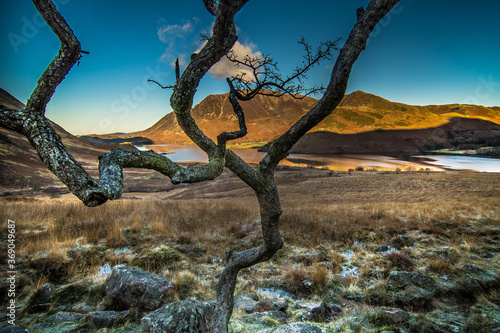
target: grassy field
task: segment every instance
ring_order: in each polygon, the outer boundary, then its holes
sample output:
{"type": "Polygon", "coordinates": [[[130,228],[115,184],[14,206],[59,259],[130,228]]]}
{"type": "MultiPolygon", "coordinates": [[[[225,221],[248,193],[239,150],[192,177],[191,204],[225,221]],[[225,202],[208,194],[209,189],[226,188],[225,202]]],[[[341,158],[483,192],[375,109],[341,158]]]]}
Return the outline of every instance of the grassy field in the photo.
{"type": "MultiPolygon", "coordinates": [[[[240,274],[238,291],[269,287],[280,288],[308,298],[353,299],[362,295],[363,301],[354,307],[383,302],[386,279],[390,271],[401,270],[425,273],[437,277],[464,278],[462,267],[469,263],[499,267],[500,229],[500,174],[453,172],[372,172],[334,173],[323,170],[289,170],[285,167],[276,176],[284,211],[281,224],[286,246],[271,260],[240,274]],[[347,268],[353,269],[353,274],[341,275],[347,268]],[[390,251],[381,251],[380,246],[386,246],[390,251]]],[[[217,273],[222,269],[224,253],[229,248],[239,251],[260,244],[258,205],[251,192],[230,175],[218,182],[185,187],[163,193],[142,193],[129,193],[121,200],[95,208],[87,208],[75,199],[35,197],[19,200],[7,197],[0,198],[0,209],[5,222],[2,226],[2,238],[6,237],[7,219],[16,220],[16,250],[20,300],[28,302],[45,282],[57,285],[85,281],[94,286],[102,284],[104,278],[99,272],[105,264],[125,263],[162,274],[173,281],[174,291],[168,296],[172,301],[194,296],[200,299],[213,299],[217,273]]],[[[500,291],[490,289],[481,296],[484,302],[498,302],[500,291]]]]}

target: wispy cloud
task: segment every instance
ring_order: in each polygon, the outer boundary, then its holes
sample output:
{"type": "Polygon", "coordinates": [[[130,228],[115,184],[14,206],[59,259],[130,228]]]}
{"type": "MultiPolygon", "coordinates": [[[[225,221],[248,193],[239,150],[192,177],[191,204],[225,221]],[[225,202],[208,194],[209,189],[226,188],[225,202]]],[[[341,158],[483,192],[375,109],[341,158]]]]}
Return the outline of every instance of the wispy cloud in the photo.
{"type": "Polygon", "coordinates": [[[184,21],[180,24],[166,24],[164,21],[157,30],[157,34],[160,41],[168,45],[159,60],[166,63],[173,63],[175,58],[185,58],[185,54],[188,47],[186,44],[186,39],[192,35],[196,26],[201,20],[195,16],[193,19],[184,21]]]}
{"type": "Polygon", "coordinates": [[[201,20],[195,17],[191,20],[185,21],[182,25],[176,24],[169,25],[165,24],[158,28],[157,33],[160,40],[165,43],[170,43],[177,38],[185,38],[187,35],[192,33],[195,25],[201,20]]]}

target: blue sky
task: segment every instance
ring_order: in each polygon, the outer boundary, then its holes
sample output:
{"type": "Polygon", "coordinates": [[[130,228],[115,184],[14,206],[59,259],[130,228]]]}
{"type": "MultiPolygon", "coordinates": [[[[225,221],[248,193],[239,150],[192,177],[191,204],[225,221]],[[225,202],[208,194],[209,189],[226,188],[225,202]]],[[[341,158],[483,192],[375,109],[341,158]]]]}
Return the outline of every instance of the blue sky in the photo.
{"type": "MultiPolygon", "coordinates": [[[[81,42],[82,49],[91,52],[82,58],[79,66],[75,66],[58,88],[47,108],[47,116],[74,134],[125,132],[145,129],[171,111],[169,103],[170,92],[146,82],[149,77],[171,85],[174,79],[173,60],[178,57],[183,61],[201,46],[200,33],[208,33],[213,19],[203,6],[202,0],[167,1],[151,0],[138,1],[55,0],[57,6],[81,42]]],[[[494,0],[464,1],[403,0],[377,27],[352,72],[347,92],[362,90],[395,101],[418,105],[460,103],[500,106],[500,31],[498,24],[500,1],[494,0]]],[[[301,48],[296,42],[303,36],[314,45],[341,37],[346,38],[356,19],[356,8],[367,5],[369,0],[312,0],[308,1],[290,0],[250,0],[236,17],[239,37],[239,51],[270,54],[278,61],[279,68],[285,73],[301,62],[301,48]]],[[[2,19],[0,25],[0,86],[25,103],[32,91],[39,76],[57,53],[59,41],[41,20],[30,0],[1,1],[2,19]]],[[[227,83],[222,79],[227,73],[227,67],[221,65],[204,78],[195,97],[196,104],[209,94],[228,92],[227,83]]],[[[332,62],[324,63],[309,75],[309,85],[328,83],[332,62]]]]}

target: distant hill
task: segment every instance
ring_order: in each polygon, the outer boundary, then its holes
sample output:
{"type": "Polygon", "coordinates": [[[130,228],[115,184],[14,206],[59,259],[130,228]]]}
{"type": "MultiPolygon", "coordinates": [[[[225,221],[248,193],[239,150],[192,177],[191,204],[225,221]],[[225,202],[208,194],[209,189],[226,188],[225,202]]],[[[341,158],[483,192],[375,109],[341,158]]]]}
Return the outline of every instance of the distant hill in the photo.
{"type": "MultiPolygon", "coordinates": [[[[500,124],[500,107],[487,108],[482,106],[456,104],[442,105],[415,106],[392,102],[378,96],[360,91],[356,91],[344,97],[338,108],[310,132],[331,132],[339,134],[353,134],[378,130],[398,130],[421,129],[438,127],[446,124],[453,118],[481,119],[500,124]]],[[[269,142],[283,133],[296,121],[316,104],[318,100],[308,97],[301,99],[294,99],[288,95],[278,98],[258,95],[253,100],[241,103],[244,111],[248,129],[247,136],[234,142],[269,142]]],[[[232,131],[237,130],[237,120],[228,99],[228,93],[218,95],[210,95],[192,109],[192,114],[201,129],[211,138],[215,140],[216,136],[224,131],[232,131]]],[[[174,114],[170,112],[151,127],[143,131],[126,134],[118,134],[99,137],[114,138],[139,137],[147,138],[156,143],[190,143],[189,139],[179,127],[174,114]]]]}
{"type": "MultiPolygon", "coordinates": [[[[7,191],[10,189],[21,189],[36,186],[37,188],[58,187],[65,189],[64,185],[48,170],[28,141],[24,136],[13,131],[0,127],[0,191],[7,191]]],[[[112,149],[135,149],[132,145],[128,144],[120,145],[116,144],[112,145],[103,143],[95,143],[88,140],[78,138],[74,136],[55,123],[51,122],[52,127],[59,135],[70,153],[94,176],[98,176],[97,165],[98,167],[98,156],[110,151],[112,149]]],[[[23,109],[25,105],[0,87],[0,104],[10,108],[19,109],[23,109]]]]}
{"type": "MultiPolygon", "coordinates": [[[[500,146],[500,125],[486,120],[462,118],[457,117],[451,119],[448,123],[434,128],[405,130],[380,130],[351,134],[343,134],[328,132],[315,132],[306,134],[292,149],[290,153],[301,153],[308,154],[312,153],[329,154],[350,154],[357,153],[391,155],[404,155],[422,153],[443,148],[472,149],[489,146],[500,146]]],[[[267,145],[262,150],[266,150],[267,145]]]]}

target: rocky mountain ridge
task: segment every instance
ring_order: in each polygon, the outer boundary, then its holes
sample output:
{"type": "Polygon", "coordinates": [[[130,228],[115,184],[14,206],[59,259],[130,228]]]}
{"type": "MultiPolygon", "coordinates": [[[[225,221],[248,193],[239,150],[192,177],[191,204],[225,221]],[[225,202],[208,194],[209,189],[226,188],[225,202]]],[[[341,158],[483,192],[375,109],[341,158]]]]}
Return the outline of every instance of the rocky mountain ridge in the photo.
{"type": "MultiPolygon", "coordinates": [[[[409,130],[439,127],[448,123],[453,118],[481,119],[498,124],[500,123],[500,107],[489,107],[457,104],[417,106],[393,102],[378,96],[360,91],[356,91],[344,97],[338,108],[310,132],[330,132],[340,134],[352,134],[380,130],[409,130]]],[[[244,111],[248,129],[247,136],[234,142],[256,142],[263,143],[271,141],[286,131],[295,122],[306,113],[317,103],[316,99],[308,97],[301,99],[294,99],[288,95],[278,98],[259,95],[250,101],[240,103],[244,111]]],[[[237,120],[228,99],[228,93],[218,95],[210,95],[192,109],[192,114],[198,125],[210,138],[215,139],[217,135],[224,131],[232,131],[237,130],[237,120]]],[[[145,137],[156,143],[190,143],[189,139],[178,125],[174,113],[169,113],[150,128],[139,132],[110,136],[110,138],[122,137],[145,137]]]]}

